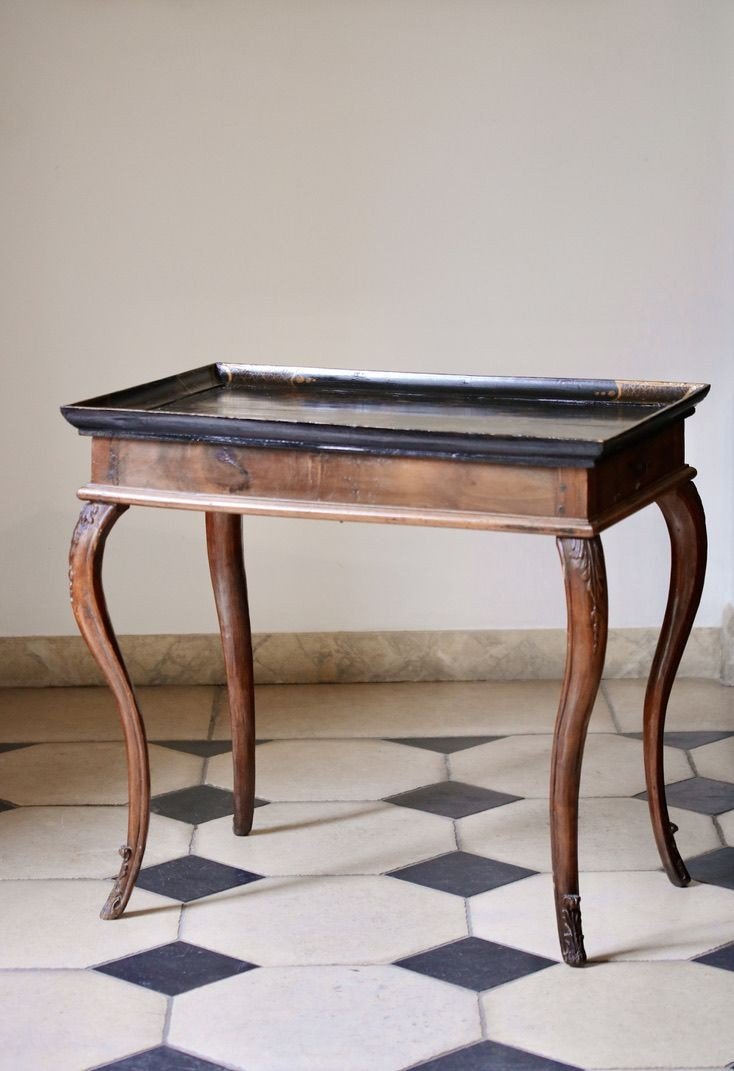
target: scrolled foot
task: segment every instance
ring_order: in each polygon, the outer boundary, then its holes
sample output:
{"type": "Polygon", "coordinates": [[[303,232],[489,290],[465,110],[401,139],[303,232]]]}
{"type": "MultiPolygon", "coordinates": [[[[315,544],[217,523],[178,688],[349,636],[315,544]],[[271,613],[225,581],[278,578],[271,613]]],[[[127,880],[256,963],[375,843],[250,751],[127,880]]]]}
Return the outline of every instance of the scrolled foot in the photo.
{"type": "Polygon", "coordinates": [[[669,878],[673,884],[679,887],[684,887],[690,884],[691,877],[676,845],[673,834],[677,831],[677,826],[671,824],[670,831],[670,835],[667,839],[667,853],[668,865],[666,868],[669,878]]]}
{"type": "Polygon", "coordinates": [[[587,959],[585,951],[579,895],[566,894],[559,897],[558,903],[559,929],[563,959],[570,966],[579,967],[584,965],[587,959]]]}
{"type": "Polygon", "coordinates": [[[131,871],[131,862],[133,855],[133,850],[127,843],[118,850],[122,860],[119,872],[106,902],[100,914],[101,919],[106,920],[116,919],[121,916],[132,892],[131,871]]]}
{"type": "Polygon", "coordinates": [[[674,884],[683,887],[690,884],[691,878],[686,866],[678,850],[674,840],[674,835],[679,831],[679,827],[674,823],[670,821],[669,826],[668,851],[671,868],[675,876],[674,884]]]}

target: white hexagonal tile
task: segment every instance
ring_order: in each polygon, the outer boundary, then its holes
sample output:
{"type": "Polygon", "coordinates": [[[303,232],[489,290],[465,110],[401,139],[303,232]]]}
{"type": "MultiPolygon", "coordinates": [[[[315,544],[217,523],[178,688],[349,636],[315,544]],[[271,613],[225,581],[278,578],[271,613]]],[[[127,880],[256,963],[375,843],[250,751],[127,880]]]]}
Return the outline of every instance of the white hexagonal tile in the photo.
{"type": "MultiPolygon", "coordinates": [[[[22,807],[0,813],[0,842],[2,846],[3,877],[19,879],[50,878],[106,878],[116,874],[120,864],[117,848],[125,843],[127,826],[126,807],[22,807]]],[[[144,865],[149,866],[187,854],[192,826],[152,814],[144,865]]]]}
{"type": "MultiPolygon", "coordinates": [[[[112,695],[108,688],[16,688],[0,689],[0,723],[3,741],[102,741],[122,739],[122,730],[112,695]]],[[[136,689],[149,739],[207,739],[216,689],[209,687],[144,687],[136,689]]]]}
{"type": "Polygon", "coordinates": [[[489,1037],[504,1044],[527,1049],[554,1060],[589,1069],[606,1068],[677,1068],[726,1065],[734,1051],[734,973],[693,963],[605,963],[575,970],[560,964],[481,995],[489,1037]]]}
{"type": "MultiPolygon", "coordinates": [[[[666,718],[667,731],[734,730],[734,689],[710,680],[678,678],[673,686],[666,718]]],[[[636,680],[609,680],[605,682],[605,688],[622,732],[637,732],[642,730],[642,714],[646,681],[636,680]]]]}
{"type": "Polygon", "coordinates": [[[102,963],[176,940],[181,907],[179,903],[140,889],[134,891],[125,915],[113,922],[100,920],[99,912],[110,891],[110,881],[85,880],[21,881],[0,880],[0,917],[13,920],[12,926],[6,926],[0,948],[0,968],[81,968],[102,963]]]}
{"type": "MultiPolygon", "coordinates": [[[[116,743],[70,743],[36,744],[38,745],[0,754],[0,782],[5,799],[18,804],[114,804],[127,802],[127,765],[124,745],[116,743]]],[[[203,760],[195,756],[152,745],[149,749],[152,791],[157,794],[184,788],[199,782],[203,767],[203,760]]]]}
{"type": "Polygon", "coordinates": [[[721,781],[734,782],[734,736],[732,736],[703,746],[695,750],[694,761],[699,775],[721,781]]]}
{"type": "MultiPolygon", "coordinates": [[[[661,871],[637,871],[633,872],[586,872],[581,876],[581,902],[587,955],[594,961],[629,960],[689,959],[716,948],[733,939],[734,891],[694,883],[683,890],[673,886],[661,871]]],[[[551,874],[540,874],[474,897],[468,902],[473,934],[479,937],[553,959],[559,959],[551,874]]]]}
{"type": "Polygon", "coordinates": [[[108,1062],[162,1043],[167,1001],[163,995],[137,986],[125,984],[93,971],[9,971],[0,974],[0,1001],[3,1011],[0,1021],[0,1070],[5,1071],[38,1071],[52,1068],[56,1071],[76,1071],[108,1062]]]}
{"type": "MultiPolygon", "coordinates": [[[[386,741],[374,740],[297,740],[293,741],[273,741],[257,748],[256,792],[260,798],[277,801],[346,800],[375,800],[446,779],[446,764],[442,755],[386,741]]],[[[232,789],[232,764],[230,755],[226,754],[211,759],[208,767],[207,780],[210,784],[232,789]]]]}
{"type": "Polygon", "coordinates": [[[262,968],[187,993],[174,999],[168,1043],[214,1061],[266,1071],[396,1071],[445,1051],[478,1041],[481,1031],[475,993],[392,966],[352,967],[312,967],[262,968]]]}
{"type": "MultiPolygon", "coordinates": [[[[258,735],[263,738],[353,737],[388,737],[479,735],[537,732],[547,732],[552,729],[560,693],[561,681],[483,681],[379,684],[271,685],[257,689],[257,715],[258,735]]],[[[606,700],[601,694],[596,701],[589,731],[614,732],[614,725],[606,700]]],[[[215,739],[228,738],[230,733],[228,712],[225,708],[220,713],[215,728],[215,739]]]]}
{"type": "Polygon", "coordinates": [[[335,876],[267,879],[186,905],[180,934],[184,940],[261,965],[364,964],[389,963],[427,948],[468,936],[463,899],[385,876],[335,876]]]}
{"type": "MultiPolygon", "coordinates": [[[[449,758],[451,775],[453,779],[528,798],[548,798],[552,735],[538,735],[508,737],[454,754],[449,758]]],[[[640,742],[615,735],[598,733],[587,736],[582,769],[581,796],[631,796],[645,790],[643,750],[640,742]]],[[[665,748],[666,780],[673,782],[692,776],[692,771],[683,752],[678,749],[665,748]]]]}
{"type": "Polygon", "coordinates": [[[454,850],[456,844],[450,819],[384,803],[311,803],[274,803],[256,810],[252,834],[247,837],[233,837],[230,817],[209,822],[197,828],[193,851],[211,859],[268,876],[380,873],[454,850]]]}
{"type": "MultiPolygon", "coordinates": [[[[579,861],[582,870],[655,870],[661,865],[654,841],[646,801],[616,798],[587,798],[581,801],[579,825],[579,861]]],[[[547,801],[528,799],[460,819],[457,823],[459,845],[463,850],[540,871],[551,870],[548,807],[547,801]]],[[[693,856],[716,848],[720,843],[712,820],[707,816],[671,807],[670,818],[678,825],[677,843],[684,856],[693,856]]]]}

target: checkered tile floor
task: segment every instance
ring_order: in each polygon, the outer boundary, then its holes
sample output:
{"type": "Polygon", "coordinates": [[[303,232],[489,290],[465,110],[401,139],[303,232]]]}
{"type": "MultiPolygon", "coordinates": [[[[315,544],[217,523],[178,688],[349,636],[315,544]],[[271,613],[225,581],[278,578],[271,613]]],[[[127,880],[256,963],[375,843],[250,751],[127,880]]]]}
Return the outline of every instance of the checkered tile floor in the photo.
{"type": "Polygon", "coordinates": [[[258,804],[252,836],[238,839],[231,833],[232,787],[226,696],[221,688],[141,689],[150,740],[154,798],[148,854],[126,916],[115,923],[98,920],[125,833],[126,775],[120,734],[108,694],[100,689],[10,690],[0,693],[0,988],[0,1068],[15,1071],[218,1071],[542,1071],[552,1069],[721,1069],[734,1062],[734,693],[707,681],[679,681],[671,701],[666,767],[672,818],[679,827],[678,842],[697,881],[685,891],[672,887],[661,872],[648,822],[639,734],[642,686],[637,680],[607,682],[592,717],[582,784],[581,857],[584,922],[591,965],[575,971],[559,962],[549,869],[546,787],[557,682],[264,687],[258,691],[258,804]]]}

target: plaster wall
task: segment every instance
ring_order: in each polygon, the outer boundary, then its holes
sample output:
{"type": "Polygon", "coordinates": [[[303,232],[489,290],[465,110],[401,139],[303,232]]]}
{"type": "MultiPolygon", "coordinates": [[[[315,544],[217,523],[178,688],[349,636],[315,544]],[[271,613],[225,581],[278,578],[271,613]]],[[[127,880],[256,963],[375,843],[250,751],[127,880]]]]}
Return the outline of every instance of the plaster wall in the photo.
{"type": "MultiPolygon", "coordinates": [[[[713,390],[689,425],[689,461],[698,467],[711,530],[711,563],[698,625],[717,626],[732,595],[733,457],[731,71],[734,7],[725,0],[557,0],[423,1],[249,0],[3,0],[0,46],[3,249],[0,286],[3,381],[0,635],[60,635],[74,632],[66,594],[66,549],[77,512],[74,490],[88,478],[88,445],[59,417],[57,405],[216,360],[495,374],[706,380],[713,390]]],[[[245,522],[254,627],[262,631],[555,628],[564,624],[562,585],[552,539],[254,518],[245,522]]],[[[138,509],[123,518],[110,541],[106,569],[110,605],[120,633],[210,633],[215,627],[199,516],[138,509]]],[[[661,620],[668,572],[665,526],[649,509],[606,535],[612,626],[650,626],[661,620]]]]}

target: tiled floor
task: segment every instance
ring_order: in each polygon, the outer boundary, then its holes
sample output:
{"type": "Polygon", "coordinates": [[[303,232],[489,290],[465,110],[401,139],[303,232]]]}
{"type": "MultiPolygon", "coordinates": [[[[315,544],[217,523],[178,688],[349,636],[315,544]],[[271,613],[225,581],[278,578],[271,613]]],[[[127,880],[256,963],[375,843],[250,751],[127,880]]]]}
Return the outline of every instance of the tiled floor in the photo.
{"type": "Polygon", "coordinates": [[[666,764],[678,842],[698,882],[683,891],[670,885],[660,869],[648,821],[639,733],[643,685],[636,681],[607,681],[593,714],[582,786],[581,856],[584,923],[591,965],[576,971],[558,962],[547,839],[547,771],[558,682],[268,687],[259,690],[258,805],[252,836],[238,839],[231,833],[232,783],[225,694],[216,688],[140,689],[150,737],[155,800],[146,865],[125,917],[113,923],[98,920],[125,831],[125,769],[120,734],[108,694],[98,689],[10,690],[0,693],[0,1069],[19,1071],[408,1071],[560,1071],[564,1069],[723,1069],[734,1061],[734,691],[709,682],[679,681],[672,696],[666,764]]]}

